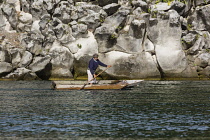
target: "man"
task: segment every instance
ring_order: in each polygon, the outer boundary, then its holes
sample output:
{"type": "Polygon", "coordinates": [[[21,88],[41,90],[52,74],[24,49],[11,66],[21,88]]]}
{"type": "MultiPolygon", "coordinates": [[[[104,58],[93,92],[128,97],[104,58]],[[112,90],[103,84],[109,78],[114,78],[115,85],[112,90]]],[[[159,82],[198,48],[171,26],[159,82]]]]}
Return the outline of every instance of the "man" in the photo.
{"type": "Polygon", "coordinates": [[[96,76],[95,72],[98,66],[99,65],[105,67],[111,67],[111,65],[107,65],[101,62],[98,58],[98,54],[94,54],[93,57],[89,62],[87,73],[88,75],[88,80],[91,85],[94,83],[96,83],[96,78],[95,80],[96,76]]]}

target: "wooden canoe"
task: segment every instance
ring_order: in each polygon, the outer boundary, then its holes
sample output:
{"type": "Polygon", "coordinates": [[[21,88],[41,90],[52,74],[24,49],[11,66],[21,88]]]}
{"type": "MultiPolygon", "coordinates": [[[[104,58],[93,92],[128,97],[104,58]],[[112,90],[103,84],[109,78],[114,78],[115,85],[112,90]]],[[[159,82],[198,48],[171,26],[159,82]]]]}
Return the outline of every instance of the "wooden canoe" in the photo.
{"type": "Polygon", "coordinates": [[[83,81],[53,81],[52,84],[52,89],[59,90],[78,90],[82,89],[87,90],[93,90],[110,89],[122,89],[132,87],[139,84],[139,83],[143,81],[144,80],[102,80],[97,83],[98,84],[88,85],[84,86],[85,82],[83,81]]]}

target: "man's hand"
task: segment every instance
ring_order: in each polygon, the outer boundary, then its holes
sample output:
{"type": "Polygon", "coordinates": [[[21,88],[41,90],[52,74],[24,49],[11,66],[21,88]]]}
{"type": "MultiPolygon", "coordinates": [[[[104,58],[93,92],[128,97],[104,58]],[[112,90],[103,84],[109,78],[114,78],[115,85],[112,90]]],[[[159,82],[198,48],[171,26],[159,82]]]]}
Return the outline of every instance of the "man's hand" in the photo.
{"type": "Polygon", "coordinates": [[[96,78],[98,76],[95,74],[94,73],[93,78],[96,78]]]}
{"type": "Polygon", "coordinates": [[[113,66],[111,65],[106,66],[109,68],[113,66]]]}

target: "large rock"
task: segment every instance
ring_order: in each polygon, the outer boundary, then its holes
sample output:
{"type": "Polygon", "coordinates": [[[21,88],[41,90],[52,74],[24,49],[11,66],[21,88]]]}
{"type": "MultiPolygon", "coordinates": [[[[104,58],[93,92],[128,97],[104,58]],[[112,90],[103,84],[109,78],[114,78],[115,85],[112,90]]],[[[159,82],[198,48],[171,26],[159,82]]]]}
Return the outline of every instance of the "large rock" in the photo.
{"type": "Polygon", "coordinates": [[[33,71],[32,72],[36,73],[38,77],[42,79],[47,80],[50,78],[51,74],[51,72],[50,72],[52,68],[51,63],[50,64],[51,57],[48,55],[43,57],[39,56],[35,57],[34,58],[32,62],[29,66],[29,69],[33,71]]]}
{"type": "Polygon", "coordinates": [[[88,37],[85,38],[81,38],[67,45],[66,45],[69,49],[74,55],[75,59],[79,60],[80,58],[81,57],[87,55],[91,56],[95,53],[98,53],[98,45],[96,39],[95,39],[93,34],[92,32],[88,32],[88,37]]]}
{"type": "Polygon", "coordinates": [[[100,56],[99,59],[103,62],[110,65],[113,65],[113,67],[109,68],[106,72],[113,77],[118,78],[130,78],[134,79],[145,78],[161,78],[160,73],[157,67],[157,63],[155,59],[151,54],[147,52],[144,52],[137,54],[132,55],[130,54],[125,53],[121,52],[113,51],[100,56]]]}
{"type": "Polygon", "coordinates": [[[195,63],[196,65],[201,67],[204,68],[208,66],[210,64],[208,64],[210,60],[210,53],[204,53],[200,54],[195,60],[195,63]]]}
{"type": "Polygon", "coordinates": [[[73,76],[71,72],[73,68],[73,64],[74,60],[73,54],[69,51],[69,49],[63,46],[57,42],[55,41],[52,46],[52,47],[49,52],[51,56],[52,59],[51,60],[52,67],[51,74],[51,78],[72,78],[73,76]]]}
{"type": "Polygon", "coordinates": [[[116,30],[122,26],[121,29],[124,25],[126,20],[126,18],[130,11],[129,10],[129,9],[120,8],[120,10],[116,13],[111,16],[107,17],[101,27],[97,28],[95,32],[95,37],[99,45],[99,52],[101,53],[111,51],[115,48],[112,47],[116,44],[118,35],[117,34],[115,31],[116,30]]]}
{"type": "Polygon", "coordinates": [[[32,62],[33,56],[30,52],[26,51],[24,52],[19,64],[19,67],[26,67],[32,62]]]}
{"type": "Polygon", "coordinates": [[[13,72],[11,73],[4,77],[4,78],[8,79],[17,80],[34,80],[38,79],[38,78],[35,73],[34,74],[31,70],[24,68],[18,68],[13,72]]]}
{"type": "Polygon", "coordinates": [[[56,17],[60,19],[63,23],[68,24],[71,20],[71,14],[74,9],[75,11],[75,7],[70,3],[67,1],[61,1],[57,6],[55,10],[54,9],[53,17],[56,17]]]}
{"type": "Polygon", "coordinates": [[[0,50],[0,62],[9,62],[10,64],[11,60],[11,55],[8,50],[4,49],[5,50],[0,50]]]}
{"type": "Polygon", "coordinates": [[[13,70],[13,68],[11,64],[6,62],[0,62],[0,77],[4,76],[9,73],[13,70]]]}
{"type": "Polygon", "coordinates": [[[70,27],[66,24],[58,24],[57,26],[53,28],[53,32],[54,31],[57,38],[58,41],[59,39],[60,43],[65,44],[66,44],[75,40],[75,39],[72,35],[72,31],[70,27]]]}
{"type": "Polygon", "coordinates": [[[210,28],[210,6],[208,5],[205,6],[197,7],[193,13],[188,19],[188,29],[191,30],[201,30],[199,31],[208,30],[209,32],[210,28]]]}
{"type": "Polygon", "coordinates": [[[108,15],[109,16],[117,12],[117,11],[120,7],[120,5],[116,3],[112,3],[112,4],[107,5],[103,7],[103,9],[108,15]]]}
{"type": "Polygon", "coordinates": [[[145,1],[139,0],[132,0],[131,4],[136,8],[139,7],[144,11],[147,12],[148,10],[148,5],[145,1]]]}
{"type": "Polygon", "coordinates": [[[200,6],[210,4],[210,0],[196,0],[195,2],[196,6],[200,6]]]}
{"type": "Polygon", "coordinates": [[[156,24],[151,24],[148,28],[148,35],[151,40],[154,43],[155,47],[155,51],[158,63],[165,77],[172,77],[176,75],[178,73],[182,73],[187,67],[187,63],[185,54],[183,50],[182,49],[181,41],[180,40],[182,32],[181,27],[180,21],[179,20],[179,16],[177,12],[173,10],[170,10],[169,13],[159,13],[158,20],[154,23],[156,24]]]}
{"type": "Polygon", "coordinates": [[[114,3],[118,3],[118,0],[98,0],[98,2],[99,6],[103,6],[102,7],[109,4],[114,3]]]}
{"type": "Polygon", "coordinates": [[[15,8],[15,5],[12,3],[5,3],[2,8],[2,10],[4,14],[9,22],[12,28],[15,29],[17,28],[18,17],[17,16],[17,12],[15,8]]]}
{"type": "Polygon", "coordinates": [[[96,6],[92,5],[85,5],[80,8],[83,9],[83,13],[84,11],[85,13],[81,15],[80,14],[81,18],[79,18],[78,22],[81,23],[86,24],[88,28],[88,29],[93,30],[94,30],[101,25],[101,24],[106,16],[107,16],[104,10],[100,7],[95,5],[96,6]]]}
{"type": "Polygon", "coordinates": [[[20,62],[21,62],[22,56],[22,50],[17,48],[13,48],[15,49],[10,50],[11,57],[11,61],[14,68],[17,68],[20,62]]]}
{"type": "MultiPolygon", "coordinates": [[[[3,13],[2,10],[1,11],[0,9],[0,20],[1,18],[0,23],[0,30],[4,30],[4,29],[6,25],[6,18],[3,13]]],[[[2,6],[0,4],[0,8],[1,10],[2,9],[2,6]]]]}

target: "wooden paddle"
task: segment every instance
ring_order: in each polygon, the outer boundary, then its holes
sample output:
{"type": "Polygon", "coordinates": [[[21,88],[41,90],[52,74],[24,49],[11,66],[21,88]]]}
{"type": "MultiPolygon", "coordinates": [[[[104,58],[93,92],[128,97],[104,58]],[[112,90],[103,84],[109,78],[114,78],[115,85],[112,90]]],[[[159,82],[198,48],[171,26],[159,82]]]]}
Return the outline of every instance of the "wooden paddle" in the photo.
{"type": "Polygon", "coordinates": [[[105,71],[109,68],[111,67],[107,67],[106,69],[102,71],[98,74],[97,73],[96,77],[93,78],[83,85],[83,86],[80,90],[84,89],[87,84],[91,81],[93,80],[105,71]]]}

